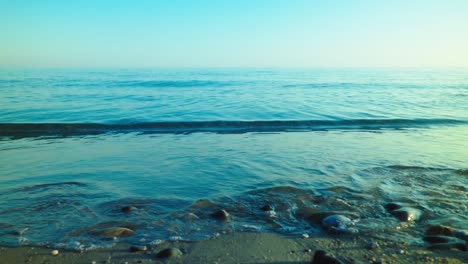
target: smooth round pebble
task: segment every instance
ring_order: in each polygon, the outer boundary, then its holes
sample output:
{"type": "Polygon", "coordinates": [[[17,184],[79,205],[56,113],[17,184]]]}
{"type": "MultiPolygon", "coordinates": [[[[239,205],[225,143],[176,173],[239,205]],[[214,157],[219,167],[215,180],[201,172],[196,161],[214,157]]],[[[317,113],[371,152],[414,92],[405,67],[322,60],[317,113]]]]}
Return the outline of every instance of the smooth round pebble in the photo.
{"type": "Polygon", "coordinates": [[[309,238],[309,235],[305,233],[301,235],[303,236],[301,237],[305,238],[309,238]]]}
{"type": "Polygon", "coordinates": [[[130,246],[129,251],[132,252],[142,252],[147,250],[147,247],[145,246],[130,246]]]}
{"type": "Polygon", "coordinates": [[[58,250],[52,250],[51,253],[51,255],[56,256],[60,253],[59,252],[58,250]]]}
{"type": "Polygon", "coordinates": [[[168,258],[175,257],[183,255],[183,254],[179,249],[175,248],[167,248],[158,252],[156,255],[157,258],[168,258]]]}
{"type": "Polygon", "coordinates": [[[355,233],[358,231],[355,229],[350,227],[355,224],[354,223],[351,219],[345,216],[341,215],[330,215],[322,220],[322,225],[329,230],[332,231],[340,233],[355,233]]]}

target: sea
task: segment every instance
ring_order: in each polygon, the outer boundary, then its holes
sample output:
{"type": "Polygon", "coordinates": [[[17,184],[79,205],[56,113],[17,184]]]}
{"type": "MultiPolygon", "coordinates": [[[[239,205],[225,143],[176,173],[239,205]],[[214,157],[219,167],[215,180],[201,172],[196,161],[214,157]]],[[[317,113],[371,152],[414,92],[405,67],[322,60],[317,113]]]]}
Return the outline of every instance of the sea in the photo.
{"type": "Polygon", "coordinates": [[[309,69],[251,68],[205,69],[182,68],[178,69],[0,69],[0,245],[9,246],[33,245],[58,247],[83,251],[110,246],[120,242],[145,245],[168,240],[198,241],[233,232],[270,232],[290,236],[332,236],[320,222],[311,221],[304,213],[340,212],[353,217],[352,237],[357,235],[422,245],[422,235],[429,225],[445,225],[458,229],[468,228],[468,68],[429,69],[397,68],[380,69],[316,68],[309,69]],[[416,221],[402,222],[385,208],[392,203],[417,209],[423,214],[416,221]],[[122,234],[112,234],[108,231],[118,227],[122,234]],[[219,220],[219,210],[225,210],[224,216],[219,220]]]}

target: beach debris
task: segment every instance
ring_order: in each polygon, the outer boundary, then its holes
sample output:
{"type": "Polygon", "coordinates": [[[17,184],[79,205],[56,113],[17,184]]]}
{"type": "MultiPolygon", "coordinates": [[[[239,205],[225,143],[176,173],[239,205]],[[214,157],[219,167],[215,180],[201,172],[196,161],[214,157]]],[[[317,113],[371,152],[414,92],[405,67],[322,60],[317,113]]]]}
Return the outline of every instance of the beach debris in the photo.
{"type": "Polygon", "coordinates": [[[415,208],[409,207],[402,207],[398,209],[396,209],[390,212],[393,216],[397,218],[401,221],[411,222],[412,221],[416,221],[420,220],[423,214],[421,210],[415,208]]]}
{"type": "Polygon", "coordinates": [[[129,252],[142,252],[147,251],[147,246],[137,246],[133,245],[135,246],[130,246],[129,248],[129,252]]]}
{"type": "Polygon", "coordinates": [[[51,255],[54,256],[55,256],[59,255],[59,251],[55,249],[51,251],[51,255]]]}
{"type": "Polygon", "coordinates": [[[125,213],[129,213],[135,210],[137,210],[137,208],[133,206],[125,206],[121,208],[121,211],[125,213]]]}
{"type": "Polygon", "coordinates": [[[178,249],[176,248],[167,248],[158,252],[156,255],[157,258],[169,258],[181,256],[184,254],[178,249]]]}
{"type": "Polygon", "coordinates": [[[332,256],[327,255],[327,253],[323,250],[318,250],[316,251],[315,251],[311,264],[343,264],[343,262],[332,256]]]}
{"type": "Polygon", "coordinates": [[[345,216],[341,215],[332,215],[328,216],[322,220],[322,224],[327,230],[339,233],[357,233],[357,229],[350,227],[355,224],[354,223],[351,219],[345,216]]]}
{"type": "Polygon", "coordinates": [[[211,214],[212,217],[217,220],[221,221],[225,221],[229,220],[230,216],[228,212],[226,210],[222,209],[223,210],[219,210],[211,214]]]}

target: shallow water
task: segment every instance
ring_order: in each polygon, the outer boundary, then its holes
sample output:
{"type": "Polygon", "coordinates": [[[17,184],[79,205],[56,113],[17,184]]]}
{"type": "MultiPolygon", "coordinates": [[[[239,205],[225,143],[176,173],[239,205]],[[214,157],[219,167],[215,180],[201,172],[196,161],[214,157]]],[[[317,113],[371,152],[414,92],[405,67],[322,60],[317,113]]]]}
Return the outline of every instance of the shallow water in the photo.
{"type": "Polygon", "coordinates": [[[427,70],[409,71],[385,70],[242,70],[38,71],[4,71],[0,75],[0,137],[0,222],[1,230],[0,243],[5,245],[44,244],[80,249],[104,246],[123,240],[143,244],[158,240],[173,239],[197,240],[213,236],[217,233],[237,231],[265,231],[296,235],[307,233],[322,235],[326,233],[320,224],[307,220],[303,213],[337,211],[354,216],[358,234],[422,244],[421,235],[429,224],[442,224],[462,229],[468,226],[468,183],[466,162],[468,158],[468,82],[466,70],[427,70]],[[388,202],[397,202],[422,210],[423,218],[415,223],[400,222],[382,207],[388,202]],[[127,227],[135,230],[135,235],[116,239],[96,235],[108,227],[127,227]],[[228,222],[216,221],[210,214],[220,209],[226,209],[232,217],[228,222]],[[134,211],[122,212],[124,206],[134,206],[134,211]],[[271,211],[259,210],[267,204],[273,207],[271,211]]]}

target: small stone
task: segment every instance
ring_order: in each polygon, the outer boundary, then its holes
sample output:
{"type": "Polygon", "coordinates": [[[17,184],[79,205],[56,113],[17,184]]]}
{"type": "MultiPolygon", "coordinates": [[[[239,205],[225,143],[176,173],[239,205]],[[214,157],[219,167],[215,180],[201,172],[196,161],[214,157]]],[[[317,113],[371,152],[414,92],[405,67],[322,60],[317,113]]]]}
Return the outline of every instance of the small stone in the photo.
{"type": "Polygon", "coordinates": [[[413,221],[419,221],[422,216],[422,212],[418,209],[410,207],[402,207],[391,212],[391,214],[397,218],[401,221],[406,221],[408,222],[413,221]]]}
{"type": "Polygon", "coordinates": [[[466,243],[456,242],[450,242],[448,243],[439,243],[431,244],[428,248],[431,250],[442,250],[453,249],[457,249],[462,251],[466,251],[468,250],[467,247],[468,247],[466,243]]]}
{"type": "Polygon", "coordinates": [[[356,229],[349,227],[355,224],[354,223],[353,221],[347,217],[342,215],[330,215],[322,220],[322,225],[330,231],[336,232],[339,233],[356,233],[357,231],[356,229]]]}
{"type": "Polygon", "coordinates": [[[369,250],[373,250],[378,248],[380,247],[378,243],[376,242],[368,242],[367,244],[366,242],[365,248],[369,250]]]}
{"type": "Polygon", "coordinates": [[[403,207],[399,204],[395,203],[388,203],[384,205],[385,208],[390,212],[391,212],[398,209],[402,208],[403,207]]]}
{"type": "Polygon", "coordinates": [[[428,235],[443,235],[448,236],[452,235],[453,231],[454,231],[452,228],[440,225],[434,225],[427,228],[426,233],[428,235]]]}
{"type": "Polygon", "coordinates": [[[177,257],[183,255],[183,254],[179,249],[175,248],[166,248],[157,253],[156,256],[158,258],[168,258],[177,257]]]}
{"type": "Polygon", "coordinates": [[[403,254],[406,252],[402,249],[397,249],[395,252],[398,254],[403,254]]]}
{"type": "Polygon", "coordinates": [[[51,253],[51,255],[55,256],[59,255],[59,251],[57,250],[52,250],[51,253]]]}
{"type": "Polygon", "coordinates": [[[230,216],[228,212],[226,210],[222,209],[222,210],[217,211],[211,214],[212,217],[217,220],[222,221],[226,221],[228,220],[230,216]]]}
{"type": "Polygon", "coordinates": [[[145,246],[130,246],[129,251],[132,252],[143,252],[147,250],[147,247],[145,246]]]}
{"type": "Polygon", "coordinates": [[[137,208],[133,206],[125,206],[121,208],[121,211],[125,213],[130,213],[132,211],[136,210],[137,208]]]}
{"type": "Polygon", "coordinates": [[[270,211],[274,209],[269,205],[268,204],[260,208],[260,210],[265,211],[270,211]]]}
{"type": "Polygon", "coordinates": [[[101,231],[96,233],[96,234],[100,236],[117,237],[125,237],[132,236],[134,233],[134,231],[128,228],[122,227],[115,227],[117,228],[112,228],[101,231]]]}
{"type": "Polygon", "coordinates": [[[452,240],[452,238],[447,236],[424,236],[423,239],[425,242],[430,243],[446,243],[452,240]]]}
{"type": "Polygon", "coordinates": [[[304,252],[308,253],[312,252],[312,249],[305,249],[304,252]]]}
{"type": "Polygon", "coordinates": [[[303,234],[302,235],[302,236],[304,239],[309,238],[309,235],[305,233],[303,234]]]}
{"type": "Polygon", "coordinates": [[[317,250],[314,254],[311,264],[343,264],[343,262],[331,256],[328,256],[326,252],[322,250],[317,250]]]}

